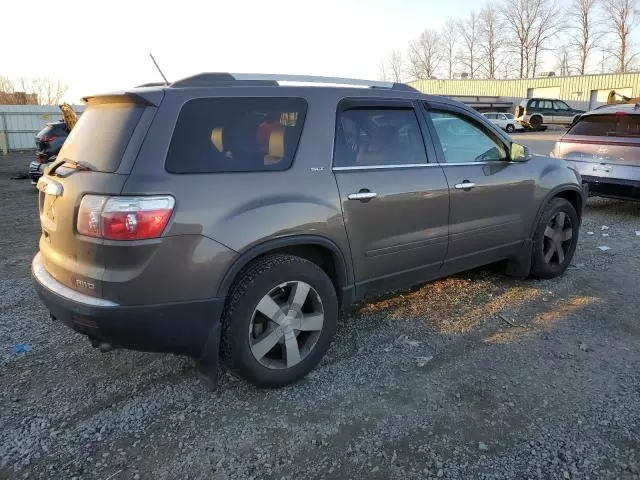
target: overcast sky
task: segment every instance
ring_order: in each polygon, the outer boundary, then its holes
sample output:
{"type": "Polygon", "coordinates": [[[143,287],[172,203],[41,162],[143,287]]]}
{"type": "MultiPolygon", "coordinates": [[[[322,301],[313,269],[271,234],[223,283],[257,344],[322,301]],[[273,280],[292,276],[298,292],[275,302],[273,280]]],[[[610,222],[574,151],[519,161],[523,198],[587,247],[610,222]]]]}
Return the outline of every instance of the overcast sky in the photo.
{"type": "Polygon", "coordinates": [[[377,79],[379,59],[393,48],[405,49],[409,40],[426,28],[439,28],[448,16],[463,15],[482,4],[472,0],[322,0],[318,1],[292,0],[199,1],[177,0],[166,2],[139,0],[101,2],[69,0],[63,2],[3,0],[1,10],[3,47],[0,56],[0,74],[12,77],[46,75],[64,80],[70,87],[66,99],[74,102],[86,94],[124,88],[142,83],[161,80],[148,57],[149,50],[153,53],[170,80],[206,71],[308,74],[377,79]]]}

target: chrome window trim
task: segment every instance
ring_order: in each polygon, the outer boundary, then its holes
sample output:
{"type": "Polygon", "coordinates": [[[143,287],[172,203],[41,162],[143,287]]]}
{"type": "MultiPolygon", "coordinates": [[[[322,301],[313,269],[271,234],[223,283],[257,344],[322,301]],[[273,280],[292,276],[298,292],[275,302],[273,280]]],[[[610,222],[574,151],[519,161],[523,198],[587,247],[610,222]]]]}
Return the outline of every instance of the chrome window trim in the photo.
{"type": "Polygon", "coordinates": [[[421,163],[419,164],[400,164],[378,165],[367,165],[345,166],[332,167],[332,171],[339,171],[362,170],[379,170],[390,169],[407,168],[411,168],[428,167],[437,166],[438,164],[421,163]]]}
{"type": "Polygon", "coordinates": [[[431,163],[409,164],[378,165],[369,165],[347,166],[333,167],[332,171],[346,171],[369,170],[383,170],[405,168],[441,167],[454,166],[483,165],[502,163],[506,163],[511,164],[520,162],[513,162],[506,160],[496,160],[494,161],[468,162],[446,163],[431,163]]]}

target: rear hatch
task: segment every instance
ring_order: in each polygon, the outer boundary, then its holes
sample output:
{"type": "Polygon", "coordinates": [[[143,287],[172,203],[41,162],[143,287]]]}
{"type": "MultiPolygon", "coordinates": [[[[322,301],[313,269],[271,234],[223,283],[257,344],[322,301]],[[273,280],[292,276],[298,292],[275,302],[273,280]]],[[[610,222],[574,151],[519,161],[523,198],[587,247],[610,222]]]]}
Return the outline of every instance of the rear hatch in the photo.
{"type": "Polygon", "coordinates": [[[640,115],[633,113],[624,112],[612,113],[608,113],[587,115],[580,118],[558,142],[553,153],[556,157],[571,161],[578,166],[582,175],[626,178],[630,172],[640,165],[640,115]]]}
{"type": "Polygon", "coordinates": [[[85,194],[116,195],[120,193],[131,169],[136,156],[156,109],[148,99],[137,95],[114,95],[91,98],[85,111],[68,137],[56,160],[39,182],[39,210],[42,230],[39,244],[41,261],[46,270],[59,282],[82,293],[99,297],[103,295],[101,280],[105,265],[103,250],[101,246],[105,240],[78,234],[76,226],[79,206],[85,194]]]}

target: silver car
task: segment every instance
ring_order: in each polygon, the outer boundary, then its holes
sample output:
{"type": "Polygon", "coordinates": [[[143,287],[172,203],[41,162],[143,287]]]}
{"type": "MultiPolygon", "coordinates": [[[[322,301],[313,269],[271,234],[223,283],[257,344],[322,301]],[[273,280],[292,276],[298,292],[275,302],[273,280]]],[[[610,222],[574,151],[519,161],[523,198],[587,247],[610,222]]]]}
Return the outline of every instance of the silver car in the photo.
{"type": "Polygon", "coordinates": [[[571,162],[581,175],[584,182],[589,184],[589,192],[594,195],[618,198],[640,198],[640,106],[631,104],[606,106],[584,114],[557,142],[551,155],[571,162]]]}
{"type": "Polygon", "coordinates": [[[523,128],[521,124],[516,120],[514,115],[510,113],[496,112],[487,112],[482,114],[486,118],[493,124],[509,133],[511,133],[517,130],[522,130],[523,128]]]}

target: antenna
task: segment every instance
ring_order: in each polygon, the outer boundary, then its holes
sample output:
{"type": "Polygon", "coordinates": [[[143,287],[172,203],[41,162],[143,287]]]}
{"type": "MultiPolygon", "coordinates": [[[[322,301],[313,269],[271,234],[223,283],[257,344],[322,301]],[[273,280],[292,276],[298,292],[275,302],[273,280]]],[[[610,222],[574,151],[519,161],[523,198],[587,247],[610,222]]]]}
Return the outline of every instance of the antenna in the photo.
{"type": "Polygon", "coordinates": [[[159,66],[151,52],[149,55],[152,61],[162,77],[166,85],[169,85],[169,82],[159,66]]]}

